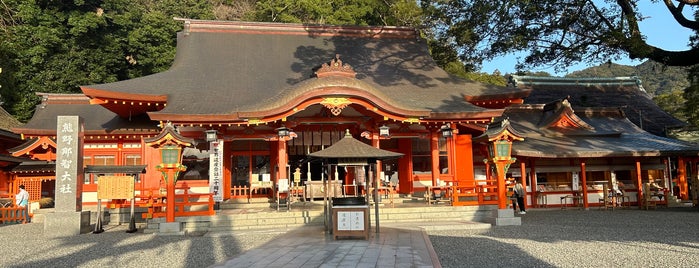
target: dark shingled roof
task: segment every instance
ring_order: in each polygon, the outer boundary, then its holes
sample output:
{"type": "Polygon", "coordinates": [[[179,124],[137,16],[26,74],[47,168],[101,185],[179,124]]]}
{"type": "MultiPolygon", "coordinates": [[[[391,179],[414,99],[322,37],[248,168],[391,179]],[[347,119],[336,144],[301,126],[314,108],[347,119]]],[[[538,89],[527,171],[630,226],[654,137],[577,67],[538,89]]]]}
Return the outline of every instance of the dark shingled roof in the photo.
{"type": "Polygon", "coordinates": [[[84,171],[85,173],[106,174],[110,173],[129,174],[135,174],[146,173],[146,169],[147,165],[131,165],[119,166],[111,165],[107,166],[97,165],[87,165],[84,171]]]}
{"type": "Polygon", "coordinates": [[[413,29],[394,27],[313,26],[296,24],[255,23],[247,22],[185,20],[185,31],[178,34],[177,56],[171,68],[164,72],[129,80],[105,84],[82,86],[84,92],[117,92],[124,96],[167,95],[167,108],[150,114],[173,115],[231,115],[235,116],[267,111],[289,103],[294,97],[309,91],[317,91],[321,93],[329,88],[346,85],[370,95],[376,95],[384,101],[396,107],[425,114],[456,113],[490,111],[466,102],[463,97],[474,95],[511,95],[522,90],[473,82],[451,76],[437,66],[429,54],[426,43],[413,29]],[[334,59],[336,54],[357,73],[356,78],[316,77],[314,73],[321,65],[334,59]]]}
{"type": "Polygon", "coordinates": [[[6,130],[8,131],[15,127],[18,127],[22,125],[19,121],[6,111],[4,108],[0,107],[0,130],[6,130]]]}
{"type": "Polygon", "coordinates": [[[309,156],[313,158],[332,158],[336,159],[340,158],[353,159],[382,160],[380,159],[392,159],[401,157],[403,154],[380,149],[367,144],[353,138],[351,134],[347,131],[343,139],[338,141],[329,147],[319,151],[310,154],[309,156]]]}
{"type": "Polygon", "coordinates": [[[154,134],[160,131],[156,123],[152,121],[145,115],[135,116],[131,118],[122,118],[103,107],[99,105],[93,105],[89,103],[89,98],[82,94],[57,94],[37,93],[44,98],[41,104],[37,107],[32,119],[23,126],[14,128],[16,132],[33,135],[55,135],[57,120],[57,116],[65,116],[76,115],[82,117],[84,120],[86,134],[120,134],[149,133],[154,134]]]}
{"type": "Polygon", "coordinates": [[[55,173],[56,166],[55,162],[37,161],[26,161],[28,162],[23,162],[13,168],[10,172],[13,173],[55,173]]]}
{"type": "Polygon", "coordinates": [[[686,123],[675,118],[661,109],[653,102],[652,98],[642,87],[638,78],[634,77],[592,78],[570,78],[548,77],[513,76],[513,81],[518,88],[529,89],[533,91],[525,99],[524,104],[534,104],[549,103],[567,97],[574,108],[589,107],[620,107],[631,122],[651,133],[660,136],[666,136],[666,128],[678,128],[686,125],[686,123]]]}
{"type": "MultiPolygon", "coordinates": [[[[503,115],[509,117],[511,126],[524,136],[524,141],[514,142],[512,152],[513,156],[519,156],[549,158],[571,158],[649,156],[699,156],[699,146],[678,140],[656,136],[641,129],[628,120],[619,108],[593,108],[579,109],[573,112],[576,120],[585,121],[586,126],[554,126],[542,124],[550,113],[561,115],[567,114],[559,111],[546,111],[545,105],[530,105],[524,104],[508,107],[503,115]]],[[[555,105],[556,109],[573,109],[568,105],[555,105]]]]}

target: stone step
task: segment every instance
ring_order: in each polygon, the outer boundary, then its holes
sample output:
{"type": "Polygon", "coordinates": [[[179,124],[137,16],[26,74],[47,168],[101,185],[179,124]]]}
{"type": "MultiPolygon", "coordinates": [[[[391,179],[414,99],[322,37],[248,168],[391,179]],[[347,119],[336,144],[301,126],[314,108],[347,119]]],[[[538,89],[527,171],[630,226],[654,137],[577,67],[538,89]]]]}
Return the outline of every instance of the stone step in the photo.
{"type": "MultiPolygon", "coordinates": [[[[304,226],[322,226],[325,222],[322,203],[306,204],[306,209],[294,207],[290,210],[278,211],[268,208],[256,208],[249,206],[243,209],[223,209],[213,216],[205,216],[177,218],[178,221],[183,223],[183,227],[186,232],[220,232],[240,230],[250,230],[273,229],[296,228],[304,226]]],[[[392,208],[384,205],[379,207],[379,223],[398,223],[417,222],[434,223],[445,222],[484,221],[491,216],[492,211],[487,208],[473,207],[431,206],[400,207],[392,208]]],[[[165,222],[161,218],[149,221],[147,232],[157,232],[159,222],[165,222]]],[[[372,225],[376,215],[374,206],[370,206],[369,215],[372,225]]]]}

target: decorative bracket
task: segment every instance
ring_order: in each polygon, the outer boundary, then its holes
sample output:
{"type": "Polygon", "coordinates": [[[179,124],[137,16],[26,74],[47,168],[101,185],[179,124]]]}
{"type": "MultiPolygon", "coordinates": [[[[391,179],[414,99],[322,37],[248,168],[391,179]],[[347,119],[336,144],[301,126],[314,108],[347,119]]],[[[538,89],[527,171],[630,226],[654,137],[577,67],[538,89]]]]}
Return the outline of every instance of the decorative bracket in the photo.
{"type": "Polygon", "coordinates": [[[338,116],[342,111],[345,108],[350,104],[352,104],[352,102],[347,98],[324,98],[320,103],[320,104],[329,109],[334,116],[338,116]]]}
{"type": "Polygon", "coordinates": [[[352,78],[356,78],[356,73],[351,66],[347,64],[343,64],[342,60],[340,60],[340,55],[336,53],[335,59],[331,60],[330,64],[324,63],[320,66],[322,67],[315,72],[318,78],[333,76],[339,76],[352,78]]]}

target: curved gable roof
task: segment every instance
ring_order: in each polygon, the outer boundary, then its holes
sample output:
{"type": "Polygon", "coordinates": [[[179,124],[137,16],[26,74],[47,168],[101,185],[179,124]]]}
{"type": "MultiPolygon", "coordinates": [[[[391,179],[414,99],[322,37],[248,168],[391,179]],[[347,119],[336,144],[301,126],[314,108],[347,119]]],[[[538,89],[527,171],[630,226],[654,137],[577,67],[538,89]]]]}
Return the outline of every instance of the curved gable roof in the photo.
{"type": "Polygon", "coordinates": [[[687,124],[675,118],[658,107],[647,92],[642,87],[638,78],[634,77],[586,78],[535,77],[531,76],[518,76],[514,75],[512,80],[518,88],[531,90],[530,96],[526,97],[524,103],[529,104],[549,103],[566,97],[573,108],[590,107],[617,107],[621,108],[630,121],[650,133],[660,136],[666,136],[665,129],[685,126],[687,124]]]}
{"type": "Polygon", "coordinates": [[[344,62],[352,66],[356,74],[355,88],[370,93],[380,91],[384,95],[370,94],[394,106],[420,113],[428,111],[432,114],[447,113],[482,112],[488,110],[465,102],[465,97],[479,95],[505,95],[523,90],[482,84],[453,77],[437,66],[430,56],[425,42],[411,28],[387,27],[358,27],[215,21],[185,20],[185,30],[178,34],[177,58],[168,71],[139,78],[107,84],[84,86],[83,91],[88,95],[93,90],[97,92],[120,92],[124,97],[144,95],[158,96],[167,94],[167,107],[160,111],[148,113],[154,118],[165,120],[166,115],[180,115],[221,116],[231,120],[241,119],[239,114],[255,114],[283,104],[275,101],[290,99],[288,95],[298,94],[309,89],[322,90],[316,87],[309,88],[310,84],[322,84],[314,73],[324,63],[329,62],[338,53],[344,62]]]}
{"type": "Polygon", "coordinates": [[[545,105],[530,105],[525,104],[508,107],[503,115],[509,117],[512,127],[521,133],[525,137],[524,141],[513,143],[512,156],[518,156],[552,158],[626,157],[645,156],[699,156],[699,146],[678,140],[657,136],[641,129],[628,120],[619,108],[588,108],[575,111],[575,115],[590,127],[552,128],[542,127],[540,123],[543,118],[547,117],[545,105]]]}

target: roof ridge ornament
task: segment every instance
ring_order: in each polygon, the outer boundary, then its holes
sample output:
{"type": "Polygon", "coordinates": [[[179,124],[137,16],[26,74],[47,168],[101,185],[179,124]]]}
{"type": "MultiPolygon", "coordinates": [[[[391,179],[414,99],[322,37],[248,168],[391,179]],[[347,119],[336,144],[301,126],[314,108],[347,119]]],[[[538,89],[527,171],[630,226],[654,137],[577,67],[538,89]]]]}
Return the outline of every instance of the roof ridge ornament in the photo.
{"type": "Polygon", "coordinates": [[[354,78],[356,77],[356,73],[350,65],[342,62],[340,58],[340,54],[336,54],[334,59],[331,60],[329,64],[324,62],[319,69],[315,73],[318,78],[328,77],[332,76],[336,76],[354,78]]]}

